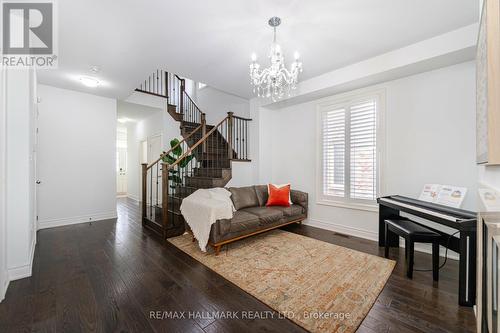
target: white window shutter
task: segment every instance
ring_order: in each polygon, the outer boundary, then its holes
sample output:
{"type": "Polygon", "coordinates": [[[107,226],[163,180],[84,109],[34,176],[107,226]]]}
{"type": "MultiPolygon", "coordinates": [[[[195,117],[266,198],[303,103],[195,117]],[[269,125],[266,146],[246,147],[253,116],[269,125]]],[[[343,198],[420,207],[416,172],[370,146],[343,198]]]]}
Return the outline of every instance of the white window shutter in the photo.
{"type": "Polygon", "coordinates": [[[323,167],[322,192],[325,197],[337,197],[347,200],[375,200],[377,196],[377,108],[377,98],[372,98],[347,102],[341,107],[337,106],[322,112],[322,141],[323,167]]]}
{"type": "Polygon", "coordinates": [[[323,127],[322,131],[323,157],[323,191],[324,195],[341,197],[345,197],[345,151],[346,129],[346,109],[337,109],[335,110],[327,111],[323,113],[323,127]]]}
{"type": "Polygon", "coordinates": [[[372,100],[354,104],[350,106],[350,166],[350,198],[356,199],[375,200],[377,193],[377,174],[376,170],[377,166],[376,147],[376,100],[372,100]]]}

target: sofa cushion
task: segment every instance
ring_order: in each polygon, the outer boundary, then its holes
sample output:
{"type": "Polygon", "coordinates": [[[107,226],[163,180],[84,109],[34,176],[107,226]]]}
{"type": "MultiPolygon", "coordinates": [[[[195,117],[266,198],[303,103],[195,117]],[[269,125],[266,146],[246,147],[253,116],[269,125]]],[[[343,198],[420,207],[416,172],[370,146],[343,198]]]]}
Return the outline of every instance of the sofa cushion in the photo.
{"type": "Polygon", "coordinates": [[[283,212],[284,216],[290,217],[291,216],[296,216],[300,215],[304,213],[304,208],[301,206],[297,204],[292,204],[291,206],[287,207],[285,207],[273,206],[273,209],[279,210],[283,212]]]}
{"type": "Polygon", "coordinates": [[[258,216],[259,219],[261,224],[264,225],[272,223],[278,221],[284,217],[283,212],[277,209],[276,209],[269,207],[253,207],[249,208],[246,208],[242,211],[258,216]]]}
{"type": "Polygon", "coordinates": [[[259,217],[253,214],[240,210],[235,212],[232,219],[225,219],[219,220],[220,228],[219,232],[222,235],[229,233],[242,231],[243,230],[248,230],[250,231],[257,228],[260,224],[259,217]]]}
{"type": "Polygon", "coordinates": [[[256,193],[256,194],[258,198],[259,206],[265,206],[268,200],[268,189],[267,185],[258,185],[254,186],[256,193]]]}
{"type": "Polygon", "coordinates": [[[236,210],[239,210],[248,207],[254,207],[260,205],[255,190],[254,186],[250,186],[246,187],[242,187],[238,188],[234,187],[228,189],[231,193],[231,198],[236,210]]]}

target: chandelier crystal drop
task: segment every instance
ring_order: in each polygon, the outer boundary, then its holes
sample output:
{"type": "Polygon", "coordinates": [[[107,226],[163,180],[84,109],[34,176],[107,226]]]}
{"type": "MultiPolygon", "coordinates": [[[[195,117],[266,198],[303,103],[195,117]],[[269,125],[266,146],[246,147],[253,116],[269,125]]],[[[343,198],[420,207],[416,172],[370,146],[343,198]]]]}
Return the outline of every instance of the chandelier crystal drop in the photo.
{"type": "Polygon", "coordinates": [[[250,65],[250,76],[253,87],[253,91],[260,97],[270,98],[274,101],[283,97],[285,94],[290,96],[291,90],[295,89],[298,82],[298,76],[302,69],[302,64],[299,60],[299,53],[295,52],[294,56],[295,60],[291,65],[290,71],[285,66],[283,54],[280,46],[276,41],[276,27],[280,26],[281,20],[279,17],[272,17],[268,22],[274,31],[274,36],[269,55],[271,65],[267,68],[261,70],[260,66],[257,62],[257,58],[256,53],[252,54],[252,61],[250,65]]]}

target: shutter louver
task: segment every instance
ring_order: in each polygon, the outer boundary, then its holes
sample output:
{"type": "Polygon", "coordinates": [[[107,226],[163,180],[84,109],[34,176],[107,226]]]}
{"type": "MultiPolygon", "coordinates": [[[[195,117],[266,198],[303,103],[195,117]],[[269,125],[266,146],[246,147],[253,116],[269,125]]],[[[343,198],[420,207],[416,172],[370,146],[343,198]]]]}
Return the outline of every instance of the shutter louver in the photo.
{"type": "Polygon", "coordinates": [[[322,171],[322,194],[326,197],[335,197],[346,200],[374,201],[378,195],[377,137],[378,97],[369,98],[349,101],[342,104],[323,109],[321,118],[322,134],[321,139],[323,159],[322,171]]]}
{"type": "Polygon", "coordinates": [[[350,198],[355,199],[374,200],[376,197],[376,187],[377,183],[376,168],[376,102],[373,100],[351,105],[350,110],[350,198]]]}
{"type": "Polygon", "coordinates": [[[345,109],[339,109],[323,113],[323,127],[322,131],[323,157],[323,194],[330,196],[334,196],[345,197],[345,144],[346,134],[345,121],[346,123],[345,109]]]}

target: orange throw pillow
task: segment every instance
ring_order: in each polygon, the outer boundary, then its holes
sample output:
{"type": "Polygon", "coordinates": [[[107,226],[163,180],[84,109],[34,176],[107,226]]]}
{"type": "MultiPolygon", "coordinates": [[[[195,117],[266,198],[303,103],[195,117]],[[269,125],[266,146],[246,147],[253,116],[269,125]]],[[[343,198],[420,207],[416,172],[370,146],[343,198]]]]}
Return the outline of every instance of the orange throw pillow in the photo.
{"type": "Polygon", "coordinates": [[[269,183],[268,187],[269,191],[269,195],[268,200],[266,204],[266,206],[282,206],[289,207],[290,205],[289,199],[290,197],[290,185],[287,185],[279,188],[269,183]]]}

